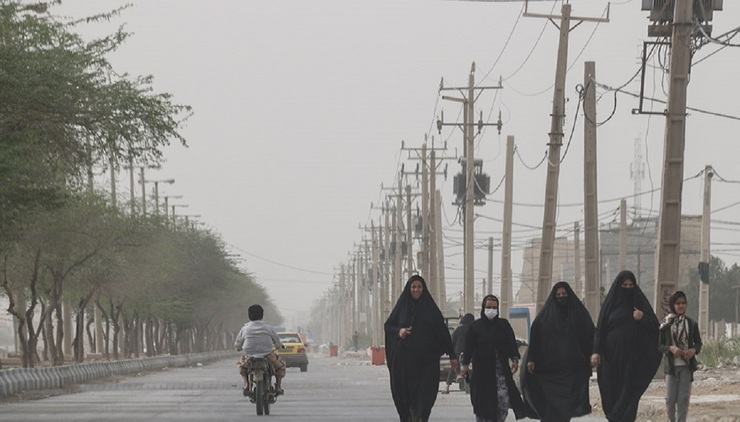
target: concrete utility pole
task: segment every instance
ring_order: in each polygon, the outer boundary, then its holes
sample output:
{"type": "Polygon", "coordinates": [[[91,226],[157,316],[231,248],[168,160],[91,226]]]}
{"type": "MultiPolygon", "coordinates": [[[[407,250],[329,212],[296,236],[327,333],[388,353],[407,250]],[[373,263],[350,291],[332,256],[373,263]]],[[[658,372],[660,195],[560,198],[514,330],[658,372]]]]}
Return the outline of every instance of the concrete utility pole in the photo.
{"type": "Polygon", "coordinates": [[[434,193],[435,222],[434,241],[436,244],[436,258],[433,262],[437,269],[437,279],[440,287],[438,295],[438,304],[444,313],[446,310],[446,291],[444,249],[443,243],[442,222],[441,218],[442,210],[442,197],[439,190],[435,190],[434,193]]]}
{"type": "Polygon", "coordinates": [[[379,241],[374,222],[371,221],[372,256],[372,277],[371,281],[372,285],[372,338],[374,346],[380,346],[382,343],[382,337],[380,334],[381,325],[379,313],[380,305],[378,283],[379,285],[379,275],[380,271],[379,258],[379,241]]]}
{"type": "MultiPolygon", "coordinates": [[[[430,148],[427,144],[426,136],[421,148],[409,148],[402,144],[402,150],[409,152],[408,160],[421,160],[421,201],[422,237],[420,243],[420,264],[419,273],[426,279],[428,287],[433,298],[438,305],[440,304],[440,293],[445,287],[439,283],[438,272],[438,266],[436,260],[438,256],[436,242],[436,224],[434,200],[433,196],[436,189],[436,176],[442,174],[446,175],[446,169],[440,172],[437,168],[437,162],[436,151],[446,151],[446,144],[441,147],[434,147],[434,137],[430,148]]],[[[402,175],[410,175],[419,176],[419,165],[415,171],[409,171],[401,170],[402,175]]],[[[441,158],[439,162],[452,158],[441,158]]]]}
{"type": "Polygon", "coordinates": [[[596,122],[595,62],[585,62],[584,67],[584,150],[584,203],[585,217],[584,221],[585,275],[585,284],[584,289],[585,305],[595,323],[600,309],[599,285],[600,287],[598,224],[598,204],[596,122]]]}
{"type": "Polygon", "coordinates": [[[680,249],[682,191],[683,180],[686,119],[686,108],[688,77],[691,59],[693,0],[675,0],[675,4],[672,33],[669,77],[669,87],[666,116],[666,124],[659,227],[659,238],[657,248],[657,274],[654,305],[657,317],[661,319],[670,312],[669,298],[677,288],[678,280],[680,249]]]}
{"type": "Polygon", "coordinates": [[[708,338],[709,320],[709,278],[710,246],[711,194],[711,180],[713,176],[713,170],[711,166],[707,165],[704,170],[704,190],[701,241],[700,272],[699,310],[698,321],[700,332],[702,338],[708,338]],[[706,277],[702,276],[702,272],[706,272],[706,277]],[[705,271],[702,271],[702,266],[704,266],[705,271]]]}
{"type": "Polygon", "coordinates": [[[390,283],[390,237],[391,231],[389,218],[391,213],[389,201],[386,199],[383,213],[384,215],[384,255],[381,288],[381,324],[387,316],[389,316],[391,310],[389,281],[390,283]]]}
{"type": "Polygon", "coordinates": [[[512,229],[513,205],[513,182],[514,146],[515,140],[514,136],[507,136],[506,150],[504,200],[503,223],[502,249],[501,268],[501,315],[507,319],[509,316],[509,309],[513,303],[513,285],[511,265],[512,229]]]}
{"type": "MultiPolygon", "coordinates": [[[[423,277],[430,277],[429,258],[429,194],[427,145],[425,141],[422,146],[421,166],[422,180],[421,184],[422,196],[421,206],[422,234],[420,245],[421,265],[421,273],[423,277]]],[[[435,290],[438,288],[431,282],[431,287],[435,290]]]]}
{"type": "Polygon", "coordinates": [[[412,207],[411,197],[412,199],[411,189],[411,185],[406,185],[405,189],[406,193],[406,216],[407,220],[406,224],[407,228],[406,234],[407,240],[407,278],[410,278],[413,274],[414,267],[413,250],[413,238],[412,207]]]}
{"type": "Polygon", "coordinates": [[[620,228],[619,259],[620,271],[627,270],[627,204],[625,199],[620,200],[620,228]]]}
{"type": "MultiPolygon", "coordinates": [[[[560,31],[556,73],[553,96],[553,109],[551,117],[551,127],[549,135],[549,144],[545,204],[541,241],[537,295],[537,313],[541,309],[550,291],[552,283],[552,270],[554,247],[560,162],[561,158],[560,153],[563,137],[563,126],[565,114],[565,85],[567,66],[569,33],[571,29],[571,20],[598,22],[608,22],[608,11],[606,19],[586,18],[571,18],[571,4],[563,3],[562,8],[562,14],[560,18],[560,31]]],[[[527,11],[528,2],[525,2],[525,17],[543,17],[553,21],[558,16],[548,15],[532,14],[527,11]]]]}
{"type": "Polygon", "coordinates": [[[393,275],[390,290],[390,296],[392,300],[399,296],[403,282],[403,272],[402,268],[403,246],[404,239],[402,239],[403,231],[403,194],[401,184],[401,178],[399,174],[398,188],[397,193],[394,195],[395,201],[393,220],[393,228],[395,248],[394,253],[393,275]]]}
{"type": "MultiPolygon", "coordinates": [[[[484,286],[483,294],[491,294],[493,291],[493,237],[488,237],[488,267],[486,283],[484,286]]],[[[503,312],[503,310],[499,308],[499,312],[503,312]]]]}
{"type": "Polygon", "coordinates": [[[578,221],[574,221],[574,287],[575,291],[579,298],[583,298],[582,293],[583,295],[581,276],[581,263],[580,240],[580,226],[578,221]]]}
{"type": "MultiPolygon", "coordinates": [[[[466,191],[464,209],[464,274],[463,313],[472,313],[475,307],[474,264],[474,198],[475,194],[474,155],[474,140],[475,136],[474,109],[476,98],[475,94],[476,90],[503,89],[500,80],[498,86],[475,86],[475,63],[472,63],[467,87],[448,87],[440,86],[440,91],[451,90],[459,91],[464,98],[442,96],[442,99],[463,103],[464,113],[464,124],[452,123],[446,124],[441,119],[437,122],[440,133],[442,126],[448,125],[461,126],[464,134],[465,175],[466,182],[465,187],[466,191]]],[[[483,123],[482,118],[477,124],[479,134],[483,126],[497,126],[500,133],[501,121],[497,123],[483,123]]]]}

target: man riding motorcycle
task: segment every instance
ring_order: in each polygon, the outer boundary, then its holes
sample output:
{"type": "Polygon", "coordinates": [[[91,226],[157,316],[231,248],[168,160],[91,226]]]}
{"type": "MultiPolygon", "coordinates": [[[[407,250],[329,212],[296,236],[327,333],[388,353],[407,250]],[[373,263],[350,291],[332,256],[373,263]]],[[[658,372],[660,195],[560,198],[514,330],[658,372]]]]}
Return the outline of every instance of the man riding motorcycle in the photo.
{"type": "Polygon", "coordinates": [[[243,393],[245,397],[251,395],[251,388],[248,375],[249,357],[265,357],[271,364],[276,378],[275,387],[276,392],[279,396],[284,393],[281,384],[282,378],[285,376],[286,366],[285,362],[274,352],[273,347],[278,348],[282,348],[283,346],[278,336],[273,328],[262,321],[264,310],[260,305],[253,305],[248,308],[248,313],[249,321],[242,327],[237,336],[234,345],[237,351],[243,351],[244,354],[237,363],[237,369],[242,376],[244,381],[243,393]]]}

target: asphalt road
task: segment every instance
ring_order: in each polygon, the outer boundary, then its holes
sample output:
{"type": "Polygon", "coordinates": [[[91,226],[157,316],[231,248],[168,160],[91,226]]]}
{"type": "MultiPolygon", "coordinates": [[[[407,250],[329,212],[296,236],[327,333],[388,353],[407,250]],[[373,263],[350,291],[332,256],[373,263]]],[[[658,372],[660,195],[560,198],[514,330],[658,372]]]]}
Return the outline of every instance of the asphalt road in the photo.
{"type": "MultiPolygon", "coordinates": [[[[0,404],[0,421],[140,421],[253,421],[268,420],[274,422],[293,421],[381,421],[386,422],[398,420],[389,390],[387,368],[383,366],[370,366],[367,361],[311,356],[308,372],[303,373],[297,368],[290,368],[284,381],[285,394],[271,408],[271,416],[257,416],[255,407],[241,393],[241,379],[235,369],[235,361],[221,361],[198,367],[172,369],[135,376],[113,382],[96,382],[80,386],[80,392],[37,400],[0,404]]],[[[468,395],[455,390],[453,385],[453,392],[448,395],[439,394],[430,421],[475,421],[468,395]]],[[[579,422],[601,421],[601,418],[586,417],[573,420],[579,422]]],[[[508,420],[514,421],[511,413],[508,420]]]]}

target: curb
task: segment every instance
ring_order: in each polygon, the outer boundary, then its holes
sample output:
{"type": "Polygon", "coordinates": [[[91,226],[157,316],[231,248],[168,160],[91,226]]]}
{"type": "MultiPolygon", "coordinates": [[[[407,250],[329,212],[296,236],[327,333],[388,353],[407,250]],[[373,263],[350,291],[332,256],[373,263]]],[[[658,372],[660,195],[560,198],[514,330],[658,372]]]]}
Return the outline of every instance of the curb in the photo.
{"type": "Polygon", "coordinates": [[[237,354],[231,351],[222,351],[170,356],[160,356],[148,358],[113,361],[78,363],[62,366],[39,368],[13,368],[0,370],[0,398],[7,397],[25,391],[59,388],[92,380],[108,377],[112,375],[123,375],[149,371],[160,370],[166,367],[184,367],[203,362],[210,362],[232,357],[237,354]]]}

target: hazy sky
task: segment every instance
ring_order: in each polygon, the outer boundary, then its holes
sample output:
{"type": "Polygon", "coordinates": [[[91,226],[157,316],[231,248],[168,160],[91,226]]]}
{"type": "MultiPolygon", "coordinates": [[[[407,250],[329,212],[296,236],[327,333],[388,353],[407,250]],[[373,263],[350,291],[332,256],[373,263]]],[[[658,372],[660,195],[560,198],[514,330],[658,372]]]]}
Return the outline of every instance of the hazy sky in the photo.
{"type": "MultiPolygon", "coordinates": [[[[132,3],[118,18],[82,29],[89,36],[111,32],[121,24],[135,35],[111,58],[118,71],[155,76],[155,89],[173,94],[176,102],[192,105],[194,114],[183,131],[190,145],[167,148],[164,168],[147,174],[152,179],[176,178],[176,184],[160,186],[160,195],[183,195],[181,213],[197,214],[243,257],[242,266],[267,288],[285,317],[298,315],[330,288],[336,270],[364,236],[358,227],[378,220],[379,211],[370,209],[387,195],[380,187],[395,185],[400,164],[416,167],[400,146],[419,147],[427,134],[438,144],[447,141],[447,158],[462,155],[462,132],[448,127],[438,134],[433,124],[442,109],[448,122],[458,119],[460,104],[440,99],[440,78],[449,86],[466,86],[472,62],[476,63],[476,82],[491,86],[503,78],[504,89],[482,93],[475,108],[493,121],[500,110],[504,124],[501,135],[491,128],[476,138],[476,151],[494,188],[503,177],[506,135],[516,136],[514,273],[521,268],[521,248],[527,239],[541,234],[525,225],[541,227],[546,167],[540,164],[547,147],[559,29],[546,19],[522,17],[524,2],[478,2],[415,0],[208,0],[65,0],[62,7],[51,10],[60,16],[81,17],[132,3]]],[[[636,74],[649,22],[639,0],[613,1],[608,24],[586,22],[571,31],[565,131],[565,143],[574,134],[561,168],[557,236],[569,236],[574,222],[583,217],[583,122],[576,86],[584,81],[583,61],[596,61],[596,81],[614,87],[622,86],[636,74]]],[[[640,190],[647,192],[660,187],[665,124],[663,116],[632,115],[637,99],[623,95],[599,90],[598,121],[609,119],[598,131],[599,213],[604,224],[618,217],[619,198],[633,196],[635,183],[630,177],[637,137],[647,170],[640,190]]],[[[731,206],[712,215],[718,221],[740,222],[740,183],[738,120],[691,112],[687,124],[685,177],[694,176],[710,163],[718,172],[712,189],[714,209],[731,206]]],[[[739,48],[726,48],[693,66],[688,98],[690,107],[740,117],[739,48]]],[[[453,201],[452,176],[460,167],[450,159],[449,178],[437,182],[443,194],[448,296],[462,290],[462,230],[453,201]]],[[[481,245],[490,235],[500,241],[501,223],[484,217],[502,219],[503,188],[491,195],[487,206],[477,208],[476,237],[481,245]]],[[[718,223],[712,227],[713,253],[732,265],[740,257],[739,229],[718,223]]],[[[666,50],[660,50],[646,73],[648,96],[666,98],[667,79],[658,66],[666,61],[666,50]]],[[[740,26],[740,3],[725,0],[724,11],[715,13],[714,36],[740,26]]],[[[702,178],[684,182],[684,214],[701,214],[702,178]]],[[[571,1],[573,17],[605,17],[606,0],[571,1]]],[[[560,14],[561,1],[530,2],[530,12],[560,14]]],[[[641,195],[642,215],[658,212],[660,193],[641,195]]],[[[476,253],[476,280],[486,277],[487,255],[483,248],[476,253]]],[[[711,43],[695,53],[694,63],[720,48],[711,43]]],[[[500,251],[494,251],[494,278],[500,277],[500,251]]],[[[639,77],[623,89],[638,93],[639,77]]],[[[128,184],[127,175],[121,175],[118,183],[128,184]]]]}

